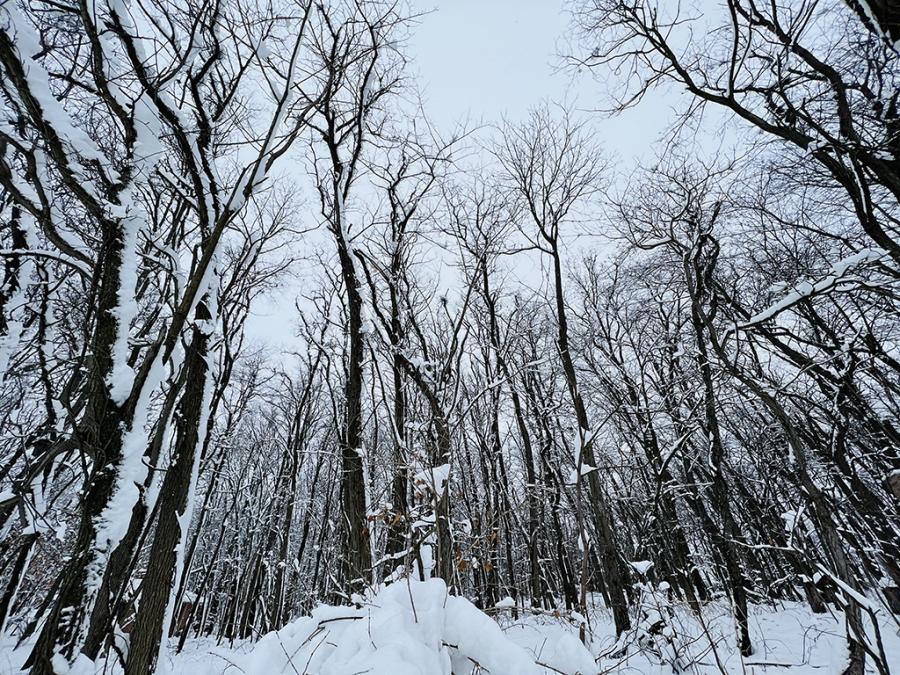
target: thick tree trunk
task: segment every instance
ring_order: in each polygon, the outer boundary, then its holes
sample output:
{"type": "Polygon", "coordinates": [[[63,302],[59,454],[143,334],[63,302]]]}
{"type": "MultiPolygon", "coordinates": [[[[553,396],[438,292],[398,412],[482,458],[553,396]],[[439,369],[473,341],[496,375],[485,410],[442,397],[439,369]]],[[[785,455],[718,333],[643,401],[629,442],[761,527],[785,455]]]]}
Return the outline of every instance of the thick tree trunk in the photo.
{"type": "MultiPolygon", "coordinates": [[[[359,592],[372,582],[372,564],[366,508],[366,490],[362,452],[362,408],[364,341],[362,321],[362,303],[355,266],[343,230],[337,230],[336,234],[343,281],[347,300],[349,348],[345,386],[345,420],[340,445],[342,467],[341,490],[342,518],[342,553],[345,579],[351,592],[359,592]]],[[[345,214],[337,213],[335,217],[340,223],[345,214]]]]}
{"type": "MultiPolygon", "coordinates": [[[[141,589],[141,593],[125,669],[126,675],[146,675],[153,672],[164,640],[163,630],[173,590],[180,550],[185,544],[190,510],[188,500],[194,478],[198,450],[206,431],[203,423],[208,373],[207,355],[208,335],[201,327],[195,325],[185,359],[186,382],[176,415],[176,440],[173,460],[164,478],[159,498],[159,517],[141,589]]],[[[202,303],[197,309],[197,319],[204,322],[211,318],[202,303]]]]}
{"type": "MultiPolygon", "coordinates": [[[[82,652],[94,661],[112,635],[114,622],[118,619],[118,607],[122,600],[128,578],[145,529],[148,512],[148,506],[143,495],[135,505],[126,533],[109,557],[91,614],[87,633],[82,652]]],[[[156,466],[158,461],[169,424],[171,415],[184,382],[182,377],[169,388],[148,455],[149,466],[156,466]]],[[[142,489],[145,494],[155,479],[153,472],[149,472],[142,489]]]]}
{"type": "Polygon", "coordinates": [[[120,277],[124,244],[122,229],[110,227],[104,241],[103,253],[100,257],[97,310],[92,341],[92,358],[87,387],[87,403],[79,431],[81,450],[92,459],[92,467],[81,502],[80,520],[72,551],[60,575],[61,583],[34,647],[25,665],[31,668],[32,675],[53,675],[55,670],[51,662],[57,652],[70,661],[81,648],[84,637],[84,616],[91,610],[92,594],[87,587],[99,583],[102,570],[96,570],[94,579],[88,579],[88,569],[104,545],[97,541],[97,524],[115,489],[119,463],[122,457],[123,432],[131,422],[131,414],[127,403],[122,407],[111,399],[106,379],[112,370],[112,348],[118,333],[118,321],[114,312],[119,303],[120,277]]]}

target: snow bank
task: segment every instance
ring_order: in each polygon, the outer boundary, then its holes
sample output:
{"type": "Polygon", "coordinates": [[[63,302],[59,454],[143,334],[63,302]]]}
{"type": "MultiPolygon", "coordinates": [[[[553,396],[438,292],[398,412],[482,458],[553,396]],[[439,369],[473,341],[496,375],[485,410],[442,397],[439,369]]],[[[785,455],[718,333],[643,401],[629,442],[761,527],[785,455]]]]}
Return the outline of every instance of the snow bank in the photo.
{"type": "MultiPolygon", "coordinates": [[[[373,675],[462,675],[477,670],[495,675],[537,675],[549,672],[537,664],[529,652],[506,637],[499,625],[464,598],[449,595],[441,580],[420,581],[404,580],[384,588],[361,608],[319,606],[310,616],[293,622],[281,630],[264,636],[247,654],[229,655],[229,661],[237,670],[248,675],[274,675],[314,672],[318,675],[347,675],[352,672],[373,675]]],[[[210,675],[222,672],[222,664],[216,663],[206,672],[210,675]]]]}
{"type": "MultiPolygon", "coordinates": [[[[656,592],[643,595],[640,613],[644,618],[625,639],[627,649],[620,649],[611,615],[593,594],[588,595],[589,649],[579,642],[576,615],[566,612],[521,610],[515,620],[507,607],[496,608],[498,624],[465,599],[449,595],[441,581],[418,582],[402,580],[384,589],[359,608],[325,606],[256,642],[239,641],[232,645],[217,644],[214,636],[189,640],[185,652],[173,655],[174,639],[166,642],[157,675],[375,675],[513,675],[539,673],[543,675],[671,675],[678,672],[699,675],[786,673],[793,675],[840,675],[847,663],[843,615],[838,611],[815,615],[802,603],[787,602],[750,606],[750,629],[756,653],[744,659],[737,650],[732,612],[725,601],[705,605],[701,619],[682,604],[663,602],[656,592]],[[648,633],[647,626],[663,618],[661,630],[648,633]]],[[[0,675],[19,675],[33,642],[18,646],[12,636],[0,636],[0,675]]],[[[900,633],[892,618],[880,609],[879,616],[884,647],[891,672],[900,673],[900,633]]],[[[113,656],[109,663],[70,672],[80,675],[121,675],[122,669],[113,656]]],[[[869,658],[866,674],[878,675],[869,658]]]]}

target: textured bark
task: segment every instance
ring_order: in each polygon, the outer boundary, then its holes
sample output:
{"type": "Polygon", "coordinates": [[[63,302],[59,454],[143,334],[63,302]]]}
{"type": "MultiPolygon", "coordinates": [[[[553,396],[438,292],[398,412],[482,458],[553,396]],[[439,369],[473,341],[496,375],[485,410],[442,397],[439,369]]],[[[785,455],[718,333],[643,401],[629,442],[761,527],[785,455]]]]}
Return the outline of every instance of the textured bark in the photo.
{"type": "MultiPolygon", "coordinates": [[[[8,332],[7,307],[8,300],[20,289],[18,276],[23,256],[17,255],[7,255],[4,260],[3,278],[0,284],[0,337],[6,336],[8,332]]],[[[7,227],[9,228],[12,250],[28,248],[25,233],[21,226],[21,209],[13,205],[7,227]]],[[[0,381],[6,374],[0,373],[0,381]]]]}
{"type": "MultiPolygon", "coordinates": [[[[148,516],[148,506],[142,495],[134,507],[127,531],[122,540],[111,553],[101,581],[91,613],[89,624],[82,651],[88,658],[95,660],[112,635],[114,624],[119,618],[118,614],[126,587],[142,537],[145,533],[145,527],[148,516]]],[[[148,454],[148,464],[153,467],[157,465],[169,420],[183,383],[183,378],[169,389],[148,454]]],[[[143,491],[147,490],[155,479],[153,472],[149,472],[143,486],[143,491]]]]}
{"type": "Polygon", "coordinates": [[[362,406],[364,339],[362,331],[362,303],[353,261],[343,239],[339,237],[339,254],[347,299],[348,319],[347,336],[349,343],[345,392],[345,421],[340,446],[342,465],[341,494],[343,529],[343,551],[345,579],[354,593],[371,583],[372,563],[366,509],[366,491],[362,452],[362,406]]]}
{"type": "Polygon", "coordinates": [[[121,459],[123,430],[129,424],[131,415],[126,405],[121,407],[110,398],[106,379],[112,368],[111,349],[117,334],[117,320],[112,312],[117,307],[123,246],[121,228],[109,228],[104,241],[104,250],[100,258],[96,320],[91,342],[93,355],[87,382],[87,403],[83,420],[79,426],[80,447],[94,462],[85,487],[78,529],[70,557],[61,573],[61,583],[27,663],[33,675],[54,675],[51,659],[58,650],[65,658],[72,659],[81,646],[83,617],[88,610],[87,579],[88,566],[97,554],[96,525],[114,490],[118,464],[121,459]]]}
{"type": "MultiPolygon", "coordinates": [[[[199,446],[206,385],[209,376],[207,363],[208,335],[195,325],[185,359],[186,385],[175,416],[176,436],[173,460],[164,478],[159,497],[159,516],[146,570],[142,583],[141,593],[125,669],[126,675],[145,675],[154,671],[163,640],[163,628],[177,570],[178,551],[185,545],[186,529],[191,524],[184,519],[199,446]]],[[[197,309],[197,319],[203,321],[212,318],[202,303],[197,309]]]]}

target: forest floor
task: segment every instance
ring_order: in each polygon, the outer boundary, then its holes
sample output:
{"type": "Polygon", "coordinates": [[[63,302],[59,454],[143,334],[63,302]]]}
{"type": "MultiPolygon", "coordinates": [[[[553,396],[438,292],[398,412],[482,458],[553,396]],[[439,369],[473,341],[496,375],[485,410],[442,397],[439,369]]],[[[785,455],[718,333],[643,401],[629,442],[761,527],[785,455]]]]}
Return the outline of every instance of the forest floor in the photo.
{"type": "MultiPolygon", "coordinates": [[[[743,659],[737,651],[729,608],[723,603],[707,604],[701,619],[685,608],[660,606],[652,594],[644,605],[643,622],[619,644],[615,639],[611,616],[600,606],[589,612],[591,636],[588,648],[579,641],[579,615],[568,617],[522,612],[514,619],[510,600],[484,614],[465,599],[447,595],[441,581],[396,583],[367,600],[360,608],[325,606],[256,641],[217,644],[213,639],[190,640],[181,655],[164,650],[158,672],[167,675],[347,675],[358,672],[373,675],[467,675],[474,673],[499,675],[629,673],[639,674],[712,673],[827,675],[840,673],[847,662],[843,621],[841,614],[812,614],[804,604],[787,602],[752,606],[750,623],[755,653],[743,659]]],[[[881,637],[891,672],[900,673],[900,628],[882,611],[881,637]]],[[[12,638],[0,640],[0,675],[13,675],[27,654],[27,645],[16,649],[12,638]]],[[[72,668],[68,675],[116,674],[120,667],[98,664],[97,668],[72,668]]]]}

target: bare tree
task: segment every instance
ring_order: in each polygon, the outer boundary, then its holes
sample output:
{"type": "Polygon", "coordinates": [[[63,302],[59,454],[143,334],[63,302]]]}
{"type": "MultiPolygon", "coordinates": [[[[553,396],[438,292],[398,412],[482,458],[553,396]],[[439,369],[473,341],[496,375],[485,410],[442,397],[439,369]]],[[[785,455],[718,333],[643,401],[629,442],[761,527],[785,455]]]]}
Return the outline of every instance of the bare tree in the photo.
{"type": "Polygon", "coordinates": [[[561,249],[561,231],[577,214],[576,209],[599,188],[603,170],[602,157],[586,138],[584,130],[563,111],[560,120],[554,120],[550,108],[534,110],[527,122],[518,127],[508,126],[497,152],[511,189],[521,201],[537,233],[530,241],[551,260],[553,306],[556,314],[557,346],[576,418],[577,428],[576,462],[579,482],[584,474],[587,478],[595,539],[603,568],[603,582],[614,614],[617,634],[626,631],[630,625],[626,595],[628,576],[616,542],[612,514],[599,479],[593,440],[599,429],[592,428],[579,384],[570,345],[567,312],[563,281],[564,276],[561,249]]]}
{"type": "Polygon", "coordinates": [[[314,132],[313,153],[319,145],[322,149],[313,164],[323,217],[336,244],[348,314],[347,338],[349,346],[345,390],[345,422],[341,431],[340,445],[343,465],[341,494],[344,535],[344,573],[352,588],[361,589],[371,581],[372,562],[370,533],[367,521],[363,437],[363,362],[365,355],[362,296],[359,289],[362,283],[354,250],[353,213],[353,189],[364,170],[362,155],[367,144],[376,140],[382,123],[384,99],[396,90],[402,81],[393,35],[404,22],[393,3],[373,3],[368,6],[348,1],[341,8],[342,13],[333,18],[326,15],[316,36],[317,56],[322,65],[324,93],[311,123],[314,132]]]}

